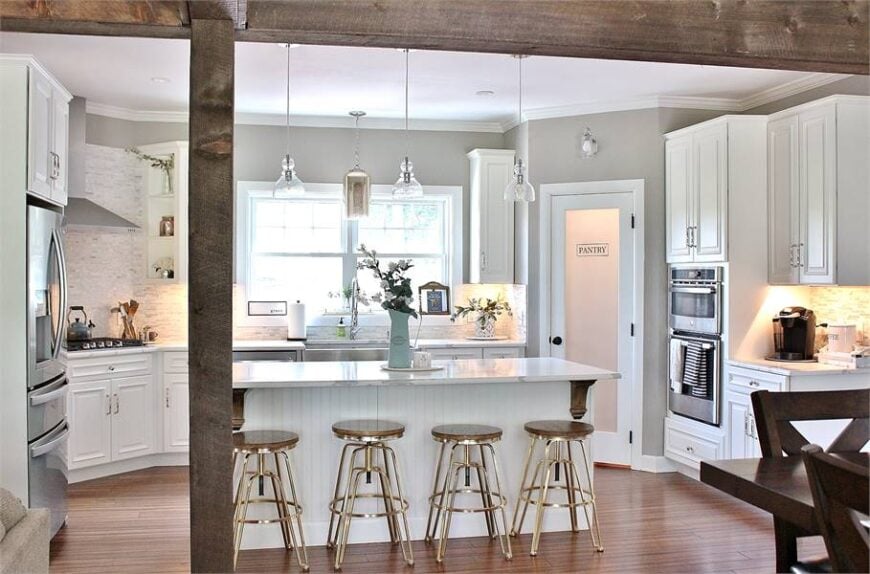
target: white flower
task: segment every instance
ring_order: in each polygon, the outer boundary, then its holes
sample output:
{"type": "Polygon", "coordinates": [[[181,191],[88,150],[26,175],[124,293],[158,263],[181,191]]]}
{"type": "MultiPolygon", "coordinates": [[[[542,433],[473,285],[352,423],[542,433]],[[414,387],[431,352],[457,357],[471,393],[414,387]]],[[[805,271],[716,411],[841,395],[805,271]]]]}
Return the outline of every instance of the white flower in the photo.
{"type": "Polygon", "coordinates": [[[390,262],[388,265],[388,269],[390,272],[394,272],[397,270],[397,266],[398,266],[396,262],[390,262]]]}

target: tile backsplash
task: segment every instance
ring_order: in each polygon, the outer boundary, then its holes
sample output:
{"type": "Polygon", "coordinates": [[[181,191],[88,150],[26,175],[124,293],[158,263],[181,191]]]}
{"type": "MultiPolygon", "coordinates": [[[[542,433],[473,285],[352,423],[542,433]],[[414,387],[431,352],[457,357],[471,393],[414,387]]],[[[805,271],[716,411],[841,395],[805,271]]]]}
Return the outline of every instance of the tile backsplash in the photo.
{"type": "MultiPolygon", "coordinates": [[[[82,305],[95,324],[94,336],[119,336],[121,328],[116,315],[109,312],[121,301],[136,299],[141,305],[134,321],[137,327],[150,326],[159,333],[161,340],[184,340],[187,335],[187,285],[164,285],[149,283],[145,280],[145,231],[110,230],[82,228],[69,228],[64,236],[68,273],[68,297],[70,305],[82,305]]],[[[88,144],[86,151],[86,197],[96,203],[141,226],[144,220],[143,181],[142,163],[122,149],[88,144]]]]}
{"type": "Polygon", "coordinates": [[[809,308],[813,309],[819,323],[838,324],[853,324],[857,325],[859,344],[870,345],[870,286],[866,287],[810,287],[809,292],[809,308]]]}

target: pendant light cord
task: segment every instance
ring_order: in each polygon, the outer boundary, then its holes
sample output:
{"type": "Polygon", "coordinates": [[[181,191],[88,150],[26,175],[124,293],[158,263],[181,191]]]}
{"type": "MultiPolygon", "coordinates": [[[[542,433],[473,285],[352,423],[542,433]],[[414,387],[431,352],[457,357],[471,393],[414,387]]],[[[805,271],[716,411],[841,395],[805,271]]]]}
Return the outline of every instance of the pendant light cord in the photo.
{"type": "Polygon", "coordinates": [[[359,150],[360,146],[360,142],[359,121],[360,115],[355,114],[355,144],[354,155],[355,169],[360,169],[360,155],[359,150]]]}
{"type": "Polygon", "coordinates": [[[522,71],[522,67],[523,55],[517,55],[518,63],[518,85],[519,89],[518,108],[518,125],[522,124],[522,106],[523,88],[522,77],[523,79],[522,71]]]}
{"type": "Polygon", "coordinates": [[[405,53],[405,130],[406,158],[409,154],[409,132],[408,134],[409,126],[409,49],[405,48],[405,53]]]}
{"type": "Polygon", "coordinates": [[[291,54],[290,56],[291,48],[289,42],[287,45],[287,65],[286,88],[286,126],[287,130],[286,137],[287,141],[286,142],[287,155],[290,156],[290,147],[291,143],[290,134],[290,86],[291,54]]]}

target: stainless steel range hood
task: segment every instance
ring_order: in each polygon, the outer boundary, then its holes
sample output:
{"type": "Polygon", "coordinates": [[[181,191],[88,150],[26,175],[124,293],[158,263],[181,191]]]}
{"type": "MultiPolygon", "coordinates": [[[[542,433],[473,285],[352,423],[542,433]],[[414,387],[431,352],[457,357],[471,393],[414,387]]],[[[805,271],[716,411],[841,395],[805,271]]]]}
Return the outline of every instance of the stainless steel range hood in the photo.
{"type": "Polygon", "coordinates": [[[86,100],[76,96],[70,103],[69,114],[69,159],[68,188],[69,192],[68,203],[64,213],[66,227],[77,227],[98,228],[110,231],[118,231],[139,229],[138,225],[103,207],[88,198],[85,193],[86,179],[85,163],[86,159],[86,100]]]}

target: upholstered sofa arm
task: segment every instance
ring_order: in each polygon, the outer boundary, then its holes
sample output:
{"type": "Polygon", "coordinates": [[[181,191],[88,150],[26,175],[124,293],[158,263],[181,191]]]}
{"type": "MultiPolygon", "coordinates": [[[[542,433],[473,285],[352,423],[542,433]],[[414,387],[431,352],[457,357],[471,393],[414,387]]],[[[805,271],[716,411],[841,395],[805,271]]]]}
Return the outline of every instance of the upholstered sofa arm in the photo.
{"type": "Polygon", "coordinates": [[[13,528],[8,531],[0,543],[0,574],[38,574],[49,573],[49,552],[50,534],[49,511],[45,509],[30,509],[25,516],[13,528]]]}

